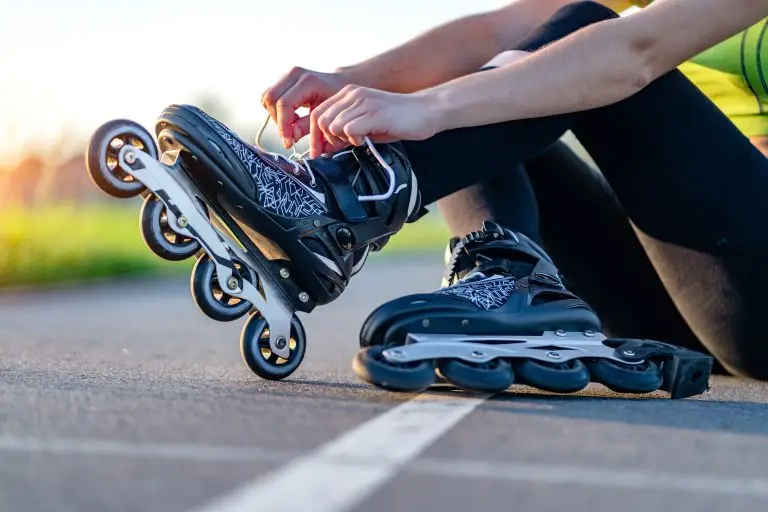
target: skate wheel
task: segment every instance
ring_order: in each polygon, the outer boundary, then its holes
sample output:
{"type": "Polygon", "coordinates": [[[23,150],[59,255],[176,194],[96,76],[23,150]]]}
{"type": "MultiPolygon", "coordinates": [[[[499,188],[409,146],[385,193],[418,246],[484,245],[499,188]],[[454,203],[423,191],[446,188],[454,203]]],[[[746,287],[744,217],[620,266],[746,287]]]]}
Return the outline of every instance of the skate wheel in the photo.
{"type": "Polygon", "coordinates": [[[429,388],[434,382],[436,377],[432,361],[420,361],[408,363],[397,363],[391,362],[384,357],[382,353],[387,347],[381,346],[374,346],[362,350],[355,356],[352,362],[352,368],[358,377],[378,387],[392,391],[409,392],[418,392],[429,388]]]}
{"type": "MultiPolygon", "coordinates": [[[[203,255],[196,262],[192,272],[191,286],[193,299],[201,311],[209,317],[215,320],[224,322],[236,320],[245,315],[252,307],[251,302],[235,296],[230,295],[222,290],[218,280],[215,263],[207,255],[203,255]]],[[[245,265],[235,261],[235,267],[239,273],[253,285],[257,285],[257,275],[245,265]]]]}
{"type": "Polygon", "coordinates": [[[177,233],[170,225],[165,204],[155,195],[150,195],[144,201],[140,215],[140,228],[143,239],[150,250],[159,257],[171,261],[181,261],[193,256],[200,250],[200,243],[193,238],[177,233]]]}
{"type": "Polygon", "coordinates": [[[570,393],[582,390],[588,385],[591,379],[589,370],[580,360],[576,359],[558,364],[526,359],[519,363],[515,368],[519,383],[520,382],[545,391],[561,393],[570,393]]]}
{"type": "Polygon", "coordinates": [[[306,342],[305,332],[301,323],[297,317],[293,316],[291,323],[291,336],[288,342],[290,353],[287,359],[280,358],[270,350],[269,339],[269,327],[263,316],[258,312],[253,312],[249,317],[244,326],[241,337],[241,354],[246,365],[258,376],[269,380],[278,380],[288,377],[299,367],[305,354],[306,342]]]}
{"type": "Polygon", "coordinates": [[[124,120],[115,120],[102,125],[92,136],[87,149],[86,158],[86,168],[91,179],[96,186],[108,195],[118,198],[128,198],[137,196],[145,190],[145,186],[131,175],[119,166],[118,155],[121,148],[128,144],[148,154],[154,159],[158,159],[158,152],[154,140],[148,131],[140,125],[132,121],[124,120]]]}
{"type": "Polygon", "coordinates": [[[594,379],[614,391],[620,393],[649,393],[655,391],[661,387],[663,379],[663,374],[658,364],[653,361],[647,360],[641,363],[632,365],[620,363],[605,359],[601,359],[590,363],[589,368],[594,379]]]}
{"type": "Polygon", "coordinates": [[[515,375],[510,363],[502,359],[495,359],[483,364],[476,364],[457,359],[448,359],[438,363],[438,370],[441,376],[449,383],[463,389],[484,392],[501,392],[507,389],[514,383],[515,375]]]}

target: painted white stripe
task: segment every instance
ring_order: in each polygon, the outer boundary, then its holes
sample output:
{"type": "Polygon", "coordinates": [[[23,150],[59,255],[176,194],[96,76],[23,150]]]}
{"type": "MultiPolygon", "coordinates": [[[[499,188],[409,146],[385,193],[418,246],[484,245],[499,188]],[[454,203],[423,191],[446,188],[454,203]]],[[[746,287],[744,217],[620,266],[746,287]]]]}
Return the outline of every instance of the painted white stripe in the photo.
{"type": "Polygon", "coordinates": [[[478,461],[430,458],[422,458],[409,464],[405,471],[425,474],[512,482],[566,484],[636,490],[662,490],[697,493],[728,494],[760,496],[768,497],[768,480],[761,478],[735,478],[728,475],[664,473],[657,471],[624,469],[620,468],[592,468],[584,466],[573,466],[527,463],[497,463],[486,461],[478,461]]]}
{"type": "MultiPolygon", "coordinates": [[[[613,468],[506,462],[444,458],[419,458],[410,461],[404,466],[400,463],[400,470],[410,473],[520,483],[540,483],[563,484],[645,491],[650,490],[768,497],[768,478],[743,478],[717,474],[673,473],[625,468],[613,468]]],[[[0,436],[0,452],[53,454],[157,460],[189,460],[201,462],[245,462],[262,461],[285,463],[299,456],[297,452],[248,447],[166,443],[143,443],[66,439],[19,438],[0,436]]],[[[304,470],[331,470],[358,471],[362,468],[373,469],[394,465],[403,460],[403,452],[398,445],[393,446],[379,445],[375,450],[353,449],[354,453],[348,453],[352,447],[336,444],[336,454],[318,455],[315,466],[303,465],[304,470]]],[[[371,492],[387,481],[371,481],[371,492]]],[[[331,487],[335,492],[339,484],[335,479],[331,487]]],[[[401,423],[402,428],[407,428],[406,424],[401,423]]]]}
{"type": "Polygon", "coordinates": [[[486,397],[465,398],[425,395],[419,396],[363,424],[306,456],[300,458],[280,469],[198,510],[197,512],[251,512],[268,503],[270,512],[291,512],[309,510],[316,512],[339,512],[352,508],[392,478],[402,465],[410,461],[482,403],[486,397]]]}
{"type": "Polygon", "coordinates": [[[205,462],[223,461],[227,462],[248,461],[267,461],[282,462],[297,457],[297,453],[259,448],[231,446],[214,446],[198,444],[150,443],[135,443],[115,441],[22,438],[3,436],[0,440],[0,452],[38,453],[89,456],[103,456],[127,458],[137,458],[177,460],[191,460],[205,462]]]}

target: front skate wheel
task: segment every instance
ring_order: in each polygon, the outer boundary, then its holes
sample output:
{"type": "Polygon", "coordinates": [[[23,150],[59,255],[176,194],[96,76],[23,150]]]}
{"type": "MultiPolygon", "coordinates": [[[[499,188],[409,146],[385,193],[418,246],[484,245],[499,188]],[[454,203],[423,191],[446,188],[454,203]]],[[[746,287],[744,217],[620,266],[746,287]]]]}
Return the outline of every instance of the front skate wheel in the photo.
{"type": "Polygon", "coordinates": [[[382,353],[386,348],[382,346],[373,346],[361,350],[352,361],[352,368],[358,377],[378,387],[392,391],[409,392],[418,392],[429,388],[435,381],[434,363],[430,361],[419,361],[408,363],[397,363],[386,359],[382,353]]]}
{"type": "MultiPolygon", "coordinates": [[[[192,272],[191,286],[193,299],[201,311],[209,317],[215,320],[224,322],[233,321],[242,317],[253,307],[250,301],[229,294],[222,289],[218,279],[215,263],[207,255],[203,255],[196,262],[192,272]]],[[[235,261],[235,267],[240,275],[256,287],[257,284],[257,276],[248,266],[235,261]]]]}
{"type": "Polygon", "coordinates": [[[159,257],[171,261],[181,261],[193,256],[200,250],[200,243],[193,238],[178,233],[171,227],[165,204],[156,195],[149,195],[143,203],[140,215],[140,228],[143,239],[150,250],[159,257]]]}
{"type": "Polygon", "coordinates": [[[259,312],[253,312],[249,317],[244,326],[241,337],[241,354],[246,364],[256,375],[269,380],[278,380],[288,377],[299,367],[305,354],[306,342],[305,332],[301,323],[296,316],[292,316],[290,340],[280,340],[278,342],[287,343],[290,353],[286,360],[271,351],[269,340],[269,325],[259,312]]]}
{"type": "Polygon", "coordinates": [[[631,393],[635,394],[648,393],[658,390],[662,386],[663,373],[658,364],[651,360],[647,360],[637,364],[624,364],[608,360],[601,359],[590,363],[590,370],[594,379],[614,391],[620,393],[631,393]]]}
{"type": "Polygon", "coordinates": [[[115,120],[102,125],[92,136],[87,149],[86,158],[86,167],[89,175],[94,184],[108,195],[118,198],[129,198],[137,196],[145,190],[145,186],[130,174],[120,167],[118,157],[120,150],[126,145],[130,145],[146,153],[154,159],[158,158],[157,148],[151,135],[144,127],[132,121],[126,120],[115,120]]]}
{"type": "Polygon", "coordinates": [[[589,370],[580,360],[576,359],[563,363],[551,363],[538,361],[530,359],[525,359],[515,367],[520,382],[545,391],[560,393],[570,393],[582,390],[588,385],[591,379],[589,370]]]}
{"type": "Polygon", "coordinates": [[[457,359],[445,359],[438,364],[438,370],[441,376],[449,383],[460,388],[474,391],[495,393],[504,391],[512,385],[515,379],[515,375],[510,363],[502,359],[495,359],[483,364],[471,363],[457,359]]]}

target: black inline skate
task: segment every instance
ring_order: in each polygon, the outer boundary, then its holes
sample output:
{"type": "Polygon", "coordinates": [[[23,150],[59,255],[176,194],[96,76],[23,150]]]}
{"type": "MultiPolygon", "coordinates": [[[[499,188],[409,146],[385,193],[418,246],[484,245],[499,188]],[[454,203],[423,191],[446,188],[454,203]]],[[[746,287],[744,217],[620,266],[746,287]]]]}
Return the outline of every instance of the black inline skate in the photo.
{"type": "Polygon", "coordinates": [[[110,196],[126,198],[144,195],[140,226],[146,245],[161,258],[179,261],[199,254],[191,279],[192,296],[201,310],[216,321],[232,321],[250,313],[241,335],[242,356],[250,369],[263,378],[284,379],[299,367],[305,351],[305,334],[295,312],[308,312],[337,298],[364,263],[370,251],[378,250],[407,222],[414,221],[423,211],[415,177],[398,144],[372,145],[368,139],[365,146],[312,160],[288,158],[247,145],[232,131],[196,107],[173,105],[164,111],[155,125],[158,147],[147,130],[132,121],[114,120],[97,129],[90,142],[86,159],[88,172],[95,184],[110,196]]]}
{"type": "Polygon", "coordinates": [[[492,222],[485,222],[481,230],[450,242],[450,252],[441,289],[434,293],[405,296],[380,306],[365,320],[360,337],[361,350],[353,361],[353,369],[360,378],[384,389],[412,392],[424,390],[434,383],[437,375],[449,383],[464,389],[487,392],[501,392],[516,382],[552,392],[567,393],[579,391],[593,380],[619,393],[647,393],[661,389],[669,392],[672,398],[683,398],[707,391],[713,358],[699,353],[652,340],[610,339],[601,334],[601,323],[591,307],[566,288],[557,269],[544,251],[524,235],[507,230],[492,222]]]}

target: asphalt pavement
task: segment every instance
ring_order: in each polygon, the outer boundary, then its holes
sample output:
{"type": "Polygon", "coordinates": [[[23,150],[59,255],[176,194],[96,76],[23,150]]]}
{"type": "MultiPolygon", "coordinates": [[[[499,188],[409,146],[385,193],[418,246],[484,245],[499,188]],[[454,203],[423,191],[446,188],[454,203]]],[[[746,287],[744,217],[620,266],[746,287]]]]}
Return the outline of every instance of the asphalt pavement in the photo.
{"type": "Polygon", "coordinates": [[[238,341],[242,322],[220,323],[207,319],[194,307],[186,278],[121,280],[0,294],[0,512],[43,511],[49,512],[283,510],[290,501],[292,510],[417,511],[473,511],[560,512],[636,510],[715,511],[766,510],[768,493],[768,384],[729,378],[713,378],[711,391],[702,397],[671,401],[662,393],[633,397],[617,395],[596,384],[576,395],[557,396],[522,387],[491,397],[466,394],[441,386],[418,396],[385,392],[357,380],[350,367],[361,322],[374,306],[402,294],[434,289],[441,276],[440,255],[411,261],[399,257],[373,260],[338,301],[302,318],[310,341],[303,365],[288,381],[267,382],[251,374],[240,360],[238,341]]]}

